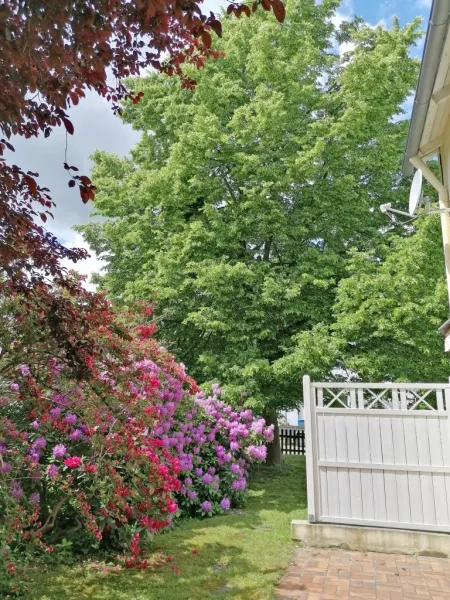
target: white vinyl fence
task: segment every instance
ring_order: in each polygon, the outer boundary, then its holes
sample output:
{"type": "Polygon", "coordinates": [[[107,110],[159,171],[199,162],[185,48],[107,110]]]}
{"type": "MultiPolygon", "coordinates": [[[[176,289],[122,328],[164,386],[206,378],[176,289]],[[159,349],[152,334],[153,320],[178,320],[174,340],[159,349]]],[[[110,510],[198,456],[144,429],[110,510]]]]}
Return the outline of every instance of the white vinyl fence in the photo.
{"type": "Polygon", "coordinates": [[[361,525],[444,532],[450,532],[450,384],[312,383],[307,375],[303,379],[304,391],[309,521],[361,525]]]}

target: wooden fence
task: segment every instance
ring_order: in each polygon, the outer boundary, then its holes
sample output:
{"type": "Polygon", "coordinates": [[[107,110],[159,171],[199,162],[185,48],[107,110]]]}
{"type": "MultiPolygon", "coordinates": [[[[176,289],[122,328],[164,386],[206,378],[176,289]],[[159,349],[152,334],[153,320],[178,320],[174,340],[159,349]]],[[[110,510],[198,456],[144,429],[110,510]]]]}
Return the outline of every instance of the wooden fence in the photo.
{"type": "Polygon", "coordinates": [[[303,428],[292,426],[280,426],[280,435],[282,454],[298,455],[305,455],[305,432],[303,428]]]}

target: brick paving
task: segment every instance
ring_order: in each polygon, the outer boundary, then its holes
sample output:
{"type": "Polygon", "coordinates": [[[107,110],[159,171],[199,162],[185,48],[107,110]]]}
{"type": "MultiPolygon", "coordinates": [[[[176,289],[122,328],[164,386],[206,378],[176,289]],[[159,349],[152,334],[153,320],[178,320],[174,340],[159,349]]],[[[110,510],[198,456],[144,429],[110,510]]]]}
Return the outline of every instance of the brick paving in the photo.
{"type": "Polygon", "coordinates": [[[293,562],[277,588],[276,600],[296,599],[301,600],[450,600],[450,559],[442,559],[416,556],[355,552],[339,550],[297,549],[293,562]]]}

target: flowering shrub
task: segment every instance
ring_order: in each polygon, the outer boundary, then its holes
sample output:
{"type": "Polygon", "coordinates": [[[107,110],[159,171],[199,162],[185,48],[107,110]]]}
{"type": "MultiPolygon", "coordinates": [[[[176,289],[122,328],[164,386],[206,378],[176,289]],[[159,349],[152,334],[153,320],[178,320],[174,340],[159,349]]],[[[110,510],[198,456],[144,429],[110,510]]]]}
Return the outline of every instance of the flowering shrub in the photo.
{"type": "Polygon", "coordinates": [[[218,386],[213,386],[213,395],[206,398],[202,393],[196,394],[194,405],[181,405],[171,428],[162,438],[165,447],[172,447],[176,449],[180,464],[182,486],[177,495],[177,501],[183,513],[190,516],[210,515],[228,511],[231,507],[241,505],[245,498],[249,465],[253,462],[266,460],[266,443],[273,440],[273,426],[266,428],[264,419],[254,420],[251,410],[233,409],[220,399],[221,391],[218,386]]]}
{"type": "Polygon", "coordinates": [[[234,411],[219,399],[220,391],[216,385],[212,397],[205,398],[180,364],[151,337],[157,329],[151,321],[151,308],[143,305],[123,315],[118,315],[103,296],[86,292],[79,284],[76,295],[68,297],[66,290],[53,290],[44,286],[32,297],[12,297],[1,302],[0,338],[3,346],[0,350],[0,550],[3,559],[0,565],[0,593],[19,594],[23,589],[19,559],[32,549],[51,553],[54,544],[81,531],[89,532],[97,544],[124,552],[124,566],[145,568],[146,562],[140,558],[139,544],[142,540],[169,526],[177,514],[206,515],[228,510],[243,499],[249,463],[265,458],[264,439],[270,440],[271,433],[262,420],[253,421],[251,411],[234,411]],[[62,309],[72,318],[71,331],[79,331],[76,338],[63,328],[69,317],[61,318],[62,309]]]}

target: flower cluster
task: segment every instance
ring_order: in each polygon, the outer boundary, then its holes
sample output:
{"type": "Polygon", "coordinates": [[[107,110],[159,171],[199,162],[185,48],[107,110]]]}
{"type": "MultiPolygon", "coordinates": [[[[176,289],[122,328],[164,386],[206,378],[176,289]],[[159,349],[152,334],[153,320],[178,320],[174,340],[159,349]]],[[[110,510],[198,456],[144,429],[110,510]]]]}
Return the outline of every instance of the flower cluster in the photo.
{"type": "Polygon", "coordinates": [[[0,533],[0,545],[4,553],[3,569],[12,582],[16,572],[15,559],[31,546],[50,552],[54,543],[80,530],[87,531],[100,545],[132,554],[125,564],[142,566],[138,546],[142,540],[171,525],[175,517],[181,515],[208,515],[229,510],[244,499],[250,462],[265,459],[265,444],[273,435],[262,419],[254,420],[250,410],[234,410],[222,401],[219,387],[215,385],[211,397],[205,397],[179,363],[150,336],[156,331],[150,320],[152,309],[141,305],[138,311],[118,315],[104,297],[80,290],[80,298],[74,300],[73,319],[79,319],[80,341],[65,337],[59,347],[48,333],[55,322],[42,315],[38,296],[25,312],[17,301],[6,302],[2,307],[8,318],[1,334],[8,351],[0,355],[3,377],[0,381],[0,513],[3,517],[0,533]]]}
{"type": "Polygon", "coordinates": [[[264,419],[254,420],[252,410],[234,409],[220,399],[222,393],[218,386],[213,386],[213,394],[208,397],[201,393],[196,394],[193,406],[182,403],[171,420],[171,427],[161,438],[165,446],[176,448],[180,463],[182,487],[177,496],[182,513],[192,516],[209,515],[224,512],[243,503],[246,493],[249,465],[256,461],[264,461],[266,457],[266,443],[273,440],[273,426],[266,427],[264,419]]]}

